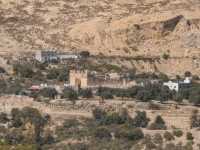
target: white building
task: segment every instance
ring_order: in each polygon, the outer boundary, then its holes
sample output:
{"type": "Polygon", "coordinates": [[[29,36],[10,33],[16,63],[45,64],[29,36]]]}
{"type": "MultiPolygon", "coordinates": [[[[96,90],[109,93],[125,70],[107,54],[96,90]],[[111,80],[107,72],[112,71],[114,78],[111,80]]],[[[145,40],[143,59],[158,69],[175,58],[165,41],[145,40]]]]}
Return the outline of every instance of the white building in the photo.
{"type": "Polygon", "coordinates": [[[48,62],[57,61],[58,59],[57,52],[55,51],[48,50],[46,51],[37,51],[35,55],[35,59],[40,62],[45,63],[43,62],[48,62]]]}
{"type": "Polygon", "coordinates": [[[185,80],[183,81],[178,81],[174,82],[172,81],[164,82],[163,85],[168,87],[169,89],[173,91],[173,90],[177,92],[182,88],[189,87],[191,84],[191,78],[187,78],[189,77],[185,78],[185,80]]]}
{"type": "Polygon", "coordinates": [[[178,82],[168,81],[169,82],[164,82],[163,85],[168,87],[169,89],[173,91],[174,89],[177,93],[179,89],[179,83],[178,82]]]}
{"type": "Polygon", "coordinates": [[[79,57],[79,55],[78,54],[68,53],[58,53],[57,51],[47,50],[45,51],[37,51],[35,55],[35,59],[40,62],[45,63],[43,62],[48,62],[61,61],[73,59],[78,59],[79,57]]]}

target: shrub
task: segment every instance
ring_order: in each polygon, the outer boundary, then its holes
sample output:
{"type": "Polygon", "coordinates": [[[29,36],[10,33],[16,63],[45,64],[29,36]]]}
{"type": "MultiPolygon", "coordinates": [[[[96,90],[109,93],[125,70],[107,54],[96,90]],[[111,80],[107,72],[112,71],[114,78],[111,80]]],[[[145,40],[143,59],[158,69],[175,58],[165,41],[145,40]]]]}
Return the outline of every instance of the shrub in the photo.
{"type": "Polygon", "coordinates": [[[20,64],[18,63],[13,65],[13,69],[14,73],[22,77],[27,78],[32,78],[34,74],[34,70],[33,72],[31,65],[32,66],[31,64],[20,64]]]}
{"type": "Polygon", "coordinates": [[[130,70],[129,70],[128,74],[128,78],[132,80],[134,79],[136,74],[136,70],[134,69],[130,70]]]}
{"type": "Polygon", "coordinates": [[[92,98],[93,96],[92,90],[90,89],[81,89],[79,93],[79,95],[83,97],[84,98],[92,98]]]}
{"type": "Polygon", "coordinates": [[[161,144],[163,143],[163,139],[161,135],[162,134],[156,133],[153,137],[153,139],[154,143],[162,145],[161,144]]]}
{"type": "Polygon", "coordinates": [[[47,77],[47,79],[52,80],[53,79],[57,79],[57,78],[59,75],[59,70],[55,68],[51,68],[53,69],[48,70],[47,77]]]}
{"type": "Polygon", "coordinates": [[[4,94],[6,90],[7,86],[7,84],[5,80],[0,80],[0,94],[4,94]]]}
{"type": "Polygon", "coordinates": [[[166,60],[169,59],[170,55],[165,53],[162,55],[162,58],[166,60]]]}
{"type": "Polygon", "coordinates": [[[96,108],[92,111],[94,119],[98,121],[103,120],[106,116],[106,112],[103,110],[99,108],[96,108]]]}
{"type": "Polygon", "coordinates": [[[152,140],[150,135],[146,135],[144,139],[143,144],[147,145],[146,146],[145,150],[146,149],[148,150],[155,149],[158,147],[156,145],[152,140]]]}
{"type": "Polygon", "coordinates": [[[200,103],[200,89],[199,88],[195,88],[191,90],[189,94],[189,101],[195,105],[199,105],[200,103]]]}
{"type": "Polygon", "coordinates": [[[164,86],[162,86],[160,90],[159,94],[158,94],[156,99],[162,103],[165,101],[166,101],[171,98],[172,98],[172,96],[171,92],[168,87],[164,86]]]}
{"type": "Polygon", "coordinates": [[[44,88],[38,93],[40,94],[44,97],[46,97],[50,98],[55,99],[55,97],[56,97],[58,93],[55,88],[44,88]]]}
{"type": "Polygon", "coordinates": [[[186,145],[183,146],[183,149],[186,150],[193,150],[193,145],[192,147],[193,143],[194,142],[187,142],[186,145]]]}
{"type": "Polygon", "coordinates": [[[160,108],[161,110],[160,105],[156,104],[157,103],[150,102],[148,106],[150,108],[148,109],[155,110],[160,110],[160,108]]]}
{"type": "Polygon", "coordinates": [[[11,119],[12,126],[16,128],[20,127],[23,123],[23,116],[22,112],[18,109],[17,108],[13,108],[11,111],[11,115],[12,121],[11,119]]]}
{"type": "Polygon", "coordinates": [[[133,120],[132,123],[133,121],[133,126],[135,127],[139,127],[146,128],[147,127],[150,120],[149,117],[148,119],[145,111],[141,112],[140,111],[136,111],[136,115],[133,120]]]}
{"type": "Polygon", "coordinates": [[[194,110],[190,119],[191,123],[191,128],[195,128],[200,127],[200,119],[198,114],[198,110],[194,110]]]}
{"type": "Polygon", "coordinates": [[[143,137],[144,139],[144,135],[141,129],[137,128],[134,129],[129,131],[126,136],[128,139],[129,140],[133,140],[133,141],[142,139],[143,137]]]}
{"type": "Polygon", "coordinates": [[[113,99],[113,97],[112,93],[108,91],[105,91],[101,93],[102,100],[103,99],[113,99]]]}
{"type": "Polygon", "coordinates": [[[173,135],[177,137],[181,137],[183,134],[184,133],[180,130],[174,130],[173,133],[173,135]]]}
{"type": "Polygon", "coordinates": [[[3,124],[8,122],[9,121],[8,117],[6,113],[0,113],[0,123],[4,123],[3,124]]]}
{"type": "Polygon", "coordinates": [[[69,70],[68,70],[64,68],[63,68],[59,70],[59,74],[57,78],[59,81],[68,81],[69,77],[69,70]]]}
{"type": "Polygon", "coordinates": [[[81,53],[80,51],[80,56],[83,58],[88,58],[90,56],[90,52],[86,51],[82,51],[81,53]]]}
{"type": "Polygon", "coordinates": [[[76,119],[68,119],[64,121],[63,126],[65,128],[69,128],[76,127],[80,124],[78,120],[76,119]]]}
{"type": "Polygon", "coordinates": [[[1,67],[0,68],[0,75],[2,73],[6,73],[5,69],[1,67]]]}
{"type": "Polygon", "coordinates": [[[106,116],[102,121],[101,119],[101,124],[107,125],[116,124],[124,124],[125,123],[125,119],[124,121],[119,114],[115,112],[114,113],[108,114],[106,116]]]}
{"type": "Polygon", "coordinates": [[[108,129],[104,127],[100,127],[96,129],[95,128],[94,134],[95,138],[102,139],[110,139],[111,137],[111,135],[108,129]]]}
{"type": "Polygon", "coordinates": [[[139,91],[138,90],[136,97],[136,99],[140,100],[144,102],[148,102],[148,101],[152,100],[152,93],[148,90],[144,89],[139,91]]]}
{"type": "Polygon", "coordinates": [[[177,103],[181,103],[182,102],[184,98],[182,93],[178,92],[180,93],[175,93],[177,94],[173,95],[173,100],[177,102],[177,103]]]}
{"type": "Polygon", "coordinates": [[[175,139],[174,137],[170,132],[166,131],[164,134],[164,138],[168,141],[171,141],[175,139]]]}
{"type": "Polygon", "coordinates": [[[155,123],[152,123],[149,127],[149,129],[154,130],[166,130],[167,126],[166,128],[165,122],[161,116],[157,116],[154,122],[155,123]]]}
{"type": "Polygon", "coordinates": [[[176,150],[176,145],[173,143],[167,143],[164,149],[165,150],[176,150]]]}
{"type": "Polygon", "coordinates": [[[71,100],[77,100],[78,99],[78,95],[76,91],[70,88],[65,88],[63,91],[63,97],[68,99],[71,100]]]}
{"type": "Polygon", "coordinates": [[[23,88],[20,82],[21,81],[16,80],[13,82],[8,84],[6,89],[5,93],[9,94],[13,94],[17,95],[21,94],[21,92],[23,88]]]}
{"type": "Polygon", "coordinates": [[[184,73],[185,77],[191,77],[192,75],[193,74],[189,71],[187,71],[184,73]]]}
{"type": "Polygon", "coordinates": [[[140,139],[144,138],[144,135],[141,129],[139,128],[136,128],[132,129],[127,129],[129,130],[126,129],[118,130],[116,134],[116,137],[121,138],[125,138],[132,141],[140,140],[140,139]]]}
{"type": "Polygon", "coordinates": [[[191,132],[187,132],[186,136],[187,140],[193,140],[194,138],[191,132]]]}

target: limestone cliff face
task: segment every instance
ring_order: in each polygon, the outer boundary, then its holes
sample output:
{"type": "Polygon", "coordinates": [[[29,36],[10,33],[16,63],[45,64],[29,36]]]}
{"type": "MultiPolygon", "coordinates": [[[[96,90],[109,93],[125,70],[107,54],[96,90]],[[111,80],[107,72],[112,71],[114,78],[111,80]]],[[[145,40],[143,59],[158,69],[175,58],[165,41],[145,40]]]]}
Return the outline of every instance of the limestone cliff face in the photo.
{"type": "Polygon", "coordinates": [[[169,55],[174,60],[175,58],[180,59],[187,57],[192,61],[194,56],[196,60],[199,58],[200,38],[200,4],[199,0],[149,0],[67,0],[11,0],[0,0],[0,51],[5,53],[10,52],[14,54],[21,51],[30,51],[51,48],[67,51],[72,49],[87,50],[94,54],[102,54],[106,56],[125,56],[134,57],[138,56],[145,57],[161,57],[165,54],[169,55]]]}

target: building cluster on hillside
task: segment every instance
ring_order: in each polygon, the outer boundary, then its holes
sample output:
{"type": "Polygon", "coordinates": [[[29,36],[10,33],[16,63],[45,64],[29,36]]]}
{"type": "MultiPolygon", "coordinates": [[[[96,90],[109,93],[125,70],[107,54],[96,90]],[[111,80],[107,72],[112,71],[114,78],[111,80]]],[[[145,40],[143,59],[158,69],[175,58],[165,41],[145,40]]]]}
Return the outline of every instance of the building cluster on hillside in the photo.
{"type": "Polygon", "coordinates": [[[169,89],[173,91],[173,90],[177,92],[181,90],[182,89],[191,87],[192,79],[190,77],[186,77],[183,81],[172,81],[164,82],[163,85],[168,87],[169,89]]]}
{"type": "Polygon", "coordinates": [[[40,62],[44,63],[45,62],[53,62],[62,61],[74,59],[75,60],[80,58],[81,57],[80,54],[76,53],[68,52],[59,52],[52,50],[47,50],[43,51],[37,51],[35,55],[35,59],[40,62]]]}
{"type": "Polygon", "coordinates": [[[136,85],[136,82],[132,80],[132,81],[125,78],[121,75],[116,73],[104,74],[99,74],[95,72],[90,72],[87,70],[72,70],[70,71],[69,80],[69,84],[65,85],[72,87],[76,89],[85,88],[96,88],[100,87],[117,88],[128,88],[136,85]]]}

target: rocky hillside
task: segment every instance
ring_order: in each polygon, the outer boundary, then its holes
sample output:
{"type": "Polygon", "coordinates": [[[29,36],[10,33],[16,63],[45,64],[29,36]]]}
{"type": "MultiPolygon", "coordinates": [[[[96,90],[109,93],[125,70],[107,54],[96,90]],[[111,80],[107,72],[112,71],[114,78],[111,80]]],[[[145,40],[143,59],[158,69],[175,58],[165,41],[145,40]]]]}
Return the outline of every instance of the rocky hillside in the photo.
{"type": "Polygon", "coordinates": [[[53,48],[65,51],[74,50],[87,50],[94,54],[101,54],[107,56],[124,56],[135,57],[139,56],[146,57],[162,57],[165,55],[175,58],[190,57],[199,57],[200,39],[200,0],[194,0],[113,0],[32,0],[0,0],[0,52],[10,52],[14,54],[20,51],[29,51],[49,48],[53,48]]]}

